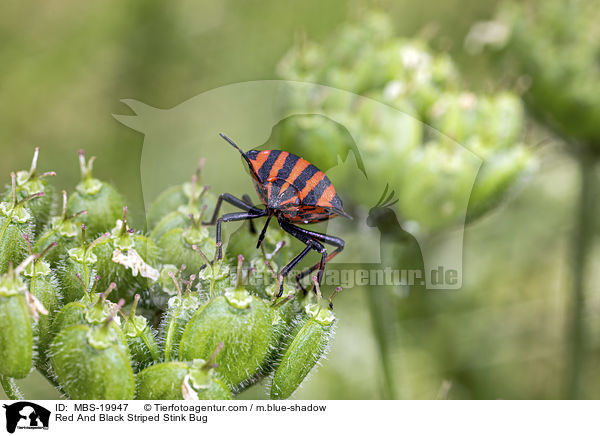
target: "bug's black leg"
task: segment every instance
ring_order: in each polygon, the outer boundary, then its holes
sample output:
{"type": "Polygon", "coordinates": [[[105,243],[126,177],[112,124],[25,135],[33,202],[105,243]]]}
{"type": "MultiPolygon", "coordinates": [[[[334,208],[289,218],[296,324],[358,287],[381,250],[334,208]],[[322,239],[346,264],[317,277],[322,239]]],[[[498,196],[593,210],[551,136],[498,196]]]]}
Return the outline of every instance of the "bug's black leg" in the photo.
{"type": "Polygon", "coordinates": [[[318,242],[311,239],[305,240],[307,241],[302,240],[303,243],[304,241],[307,245],[304,250],[294,258],[282,269],[280,273],[281,281],[279,293],[277,294],[277,298],[281,297],[283,293],[283,280],[296,265],[312,250],[319,252],[325,251],[326,253],[324,246],[318,242]]]}
{"type": "MultiPolygon", "coordinates": [[[[242,200],[247,204],[252,207],[254,206],[250,197],[248,194],[244,194],[243,196],[242,194],[242,200]]],[[[249,223],[250,231],[252,234],[256,234],[257,233],[256,230],[254,223],[251,219],[247,222],[249,223]]]]}
{"type": "Polygon", "coordinates": [[[263,241],[269,224],[272,216],[269,216],[260,234],[257,243],[257,247],[255,248],[259,248],[261,245],[263,241]]]}
{"type": "Polygon", "coordinates": [[[257,209],[253,209],[247,212],[241,212],[225,214],[216,220],[216,241],[219,247],[217,259],[220,260],[222,257],[222,244],[218,243],[222,243],[221,226],[222,222],[229,222],[236,221],[249,220],[266,216],[269,212],[265,209],[263,210],[257,209]]]}
{"type": "MultiPolygon", "coordinates": [[[[307,248],[298,256],[287,265],[282,271],[286,273],[285,275],[281,274],[285,277],[289,272],[311,249],[316,251],[321,254],[321,261],[316,265],[320,268],[317,277],[320,285],[323,276],[325,264],[328,258],[326,249],[312,234],[317,235],[320,239],[324,236],[329,236],[314,232],[308,231],[282,220],[279,220],[280,227],[285,231],[294,237],[306,244],[307,248]]],[[[283,281],[280,290],[280,296],[283,290],[283,281]]]]}
{"type": "Polygon", "coordinates": [[[204,225],[213,225],[217,222],[217,218],[219,214],[223,201],[224,201],[242,210],[249,212],[258,212],[263,210],[259,209],[232,195],[227,193],[225,193],[220,195],[216,204],[214,212],[212,217],[210,221],[201,223],[204,225]]]}
{"type": "MultiPolygon", "coordinates": [[[[324,269],[324,265],[343,250],[346,243],[340,238],[309,230],[304,229],[287,223],[287,225],[294,228],[298,233],[302,233],[305,237],[309,237],[316,241],[336,247],[334,251],[322,258],[320,262],[303,271],[296,276],[296,284],[303,290],[305,290],[300,281],[300,280],[319,268],[320,274],[322,276],[324,269]]],[[[296,235],[289,232],[288,230],[284,229],[294,236],[297,237],[296,235]]],[[[320,284],[321,277],[319,277],[319,282],[320,284]]]]}

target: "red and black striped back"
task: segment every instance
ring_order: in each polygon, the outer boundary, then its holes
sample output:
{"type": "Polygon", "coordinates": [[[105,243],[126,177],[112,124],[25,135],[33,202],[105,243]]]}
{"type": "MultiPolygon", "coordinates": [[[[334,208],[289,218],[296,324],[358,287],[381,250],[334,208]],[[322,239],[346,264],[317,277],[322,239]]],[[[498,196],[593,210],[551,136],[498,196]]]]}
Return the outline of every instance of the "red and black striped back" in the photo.
{"type": "Polygon", "coordinates": [[[256,188],[261,200],[267,207],[281,211],[285,218],[293,222],[311,223],[326,220],[339,215],[347,216],[343,211],[342,203],[337,195],[331,182],[324,173],[304,159],[288,152],[277,150],[254,150],[244,153],[251,167],[256,188]]]}

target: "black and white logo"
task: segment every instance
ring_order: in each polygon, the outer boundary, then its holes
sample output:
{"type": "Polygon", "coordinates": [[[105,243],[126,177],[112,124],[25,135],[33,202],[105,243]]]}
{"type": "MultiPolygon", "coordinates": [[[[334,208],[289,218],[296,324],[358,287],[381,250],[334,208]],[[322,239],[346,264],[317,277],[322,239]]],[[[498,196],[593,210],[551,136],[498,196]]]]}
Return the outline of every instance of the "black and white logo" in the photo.
{"type": "Polygon", "coordinates": [[[14,433],[16,429],[48,429],[51,412],[45,408],[34,403],[23,401],[8,405],[4,405],[6,418],[6,428],[9,433],[14,433]]]}

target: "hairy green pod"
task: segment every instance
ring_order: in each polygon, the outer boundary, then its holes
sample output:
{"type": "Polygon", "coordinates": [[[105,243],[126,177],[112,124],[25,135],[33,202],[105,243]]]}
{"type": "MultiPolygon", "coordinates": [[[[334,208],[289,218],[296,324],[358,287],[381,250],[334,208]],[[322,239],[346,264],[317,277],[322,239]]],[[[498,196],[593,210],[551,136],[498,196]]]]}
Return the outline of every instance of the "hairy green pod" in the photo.
{"type": "Polygon", "coordinates": [[[228,400],[232,398],[232,394],[228,388],[216,375],[213,368],[207,367],[205,361],[200,359],[192,362],[167,362],[154,365],[143,370],[136,377],[136,391],[135,398],[139,400],[181,400],[188,399],[211,400],[228,400]]]}
{"type": "Polygon", "coordinates": [[[58,245],[45,256],[45,260],[54,268],[58,266],[60,259],[66,256],[69,249],[74,248],[79,244],[77,236],[81,233],[75,221],[78,216],[88,213],[85,211],[79,211],[70,217],[67,213],[67,196],[66,191],[62,190],[63,206],[61,215],[50,218],[48,227],[37,239],[33,249],[34,252],[40,252],[55,242],[58,245]]]}
{"type": "Polygon", "coordinates": [[[120,193],[110,184],[92,177],[92,170],[94,158],[92,158],[86,163],[83,151],[79,151],[79,156],[82,179],[80,183],[76,186],[76,192],[69,198],[68,205],[68,213],[73,214],[82,210],[87,210],[88,213],[77,218],[78,223],[85,224],[90,234],[94,235],[109,231],[113,226],[116,220],[121,217],[124,204],[124,200],[120,193]]]}
{"type": "Polygon", "coordinates": [[[80,246],[68,250],[66,256],[62,258],[56,270],[56,274],[63,294],[63,303],[69,303],[80,299],[85,296],[85,292],[91,285],[92,281],[96,276],[98,257],[96,254],[97,246],[102,243],[105,243],[109,236],[107,233],[88,244],[85,240],[86,227],[82,224],[82,240],[80,246]],[[84,288],[80,285],[83,281],[84,288]]]}
{"type": "Polygon", "coordinates": [[[196,246],[211,259],[215,255],[216,245],[214,238],[210,236],[208,228],[202,227],[200,223],[196,221],[193,225],[185,229],[177,228],[171,230],[165,233],[157,243],[160,250],[160,259],[162,264],[171,264],[180,267],[186,264],[186,269],[184,272],[184,277],[188,277],[192,274],[198,274],[202,268],[206,263],[204,257],[192,247],[196,246]]]}
{"type": "Polygon", "coordinates": [[[198,276],[199,280],[198,289],[209,298],[216,295],[222,295],[227,289],[231,287],[230,274],[230,268],[228,264],[221,260],[217,260],[211,263],[213,264],[207,263],[205,268],[203,268],[198,276]]]}
{"type": "Polygon", "coordinates": [[[143,316],[136,315],[135,312],[140,297],[138,293],[135,298],[130,313],[122,327],[122,330],[127,342],[131,355],[134,372],[138,372],[148,366],[161,360],[161,352],[156,340],[156,335],[154,331],[143,316]]]}
{"type": "Polygon", "coordinates": [[[26,300],[22,292],[12,295],[7,295],[3,287],[0,290],[0,373],[6,376],[14,378],[23,378],[27,376],[32,368],[33,358],[33,333],[32,322],[26,300]]]}
{"type": "Polygon", "coordinates": [[[28,301],[31,297],[25,284],[19,276],[26,264],[33,259],[32,255],[16,269],[12,269],[0,278],[0,374],[13,378],[25,378],[32,369],[33,361],[33,342],[34,316],[38,317],[35,304],[39,301],[28,301]]]}
{"type": "MultiPolygon", "coordinates": [[[[17,200],[21,201],[35,194],[42,193],[45,195],[34,198],[29,201],[27,206],[33,217],[32,226],[32,233],[34,237],[40,234],[47,222],[52,210],[55,194],[55,188],[45,179],[49,176],[54,176],[55,172],[49,172],[38,174],[37,168],[37,164],[40,148],[36,147],[34,153],[30,170],[24,170],[16,172],[16,188],[17,200]]],[[[10,201],[11,194],[10,192],[5,195],[4,201],[10,201]]]]}
{"type": "Polygon", "coordinates": [[[200,175],[204,160],[200,160],[196,172],[192,178],[192,181],[170,187],[164,191],[153,201],[147,216],[148,226],[149,229],[155,229],[161,220],[171,213],[176,212],[182,207],[193,205],[199,212],[206,206],[207,214],[212,214],[216,204],[216,198],[205,191],[205,187],[200,184],[200,175]]]}
{"type": "Polygon", "coordinates": [[[24,269],[23,275],[28,278],[28,282],[29,292],[38,299],[48,312],[47,314],[41,314],[34,330],[34,336],[37,337],[37,347],[36,366],[39,368],[44,368],[46,359],[46,354],[52,337],[51,332],[51,327],[53,318],[60,307],[62,298],[61,291],[48,263],[38,257],[24,269]]]}
{"type": "Polygon", "coordinates": [[[0,274],[4,274],[8,272],[9,264],[18,265],[27,257],[28,252],[28,248],[23,235],[30,234],[33,228],[33,221],[34,217],[26,206],[34,199],[44,195],[43,193],[36,194],[19,201],[17,195],[16,176],[13,172],[11,175],[12,183],[12,197],[10,201],[6,202],[0,202],[0,274]]]}
{"type": "Polygon", "coordinates": [[[168,302],[167,309],[164,316],[161,329],[161,337],[164,353],[164,358],[166,361],[177,360],[180,341],[186,326],[200,306],[201,302],[198,294],[187,292],[183,295],[179,294],[170,298],[168,302]]]}
{"type": "Polygon", "coordinates": [[[106,243],[97,245],[96,252],[98,260],[96,268],[101,278],[99,285],[101,289],[108,286],[112,282],[116,283],[117,291],[113,297],[117,299],[122,298],[130,302],[137,291],[146,289],[159,279],[160,275],[158,269],[158,249],[154,242],[146,236],[134,233],[128,226],[126,220],[127,208],[124,208],[123,220],[118,219],[106,243]]]}
{"type": "Polygon", "coordinates": [[[284,399],[293,394],[312,369],[326,353],[334,331],[335,317],[331,310],[319,307],[317,304],[307,306],[305,319],[300,322],[292,335],[292,339],[287,346],[274,373],[271,385],[270,395],[271,399],[284,399]]]}
{"type": "MultiPolygon", "coordinates": [[[[198,221],[200,223],[204,221],[208,205],[204,201],[204,197],[209,194],[207,192],[208,187],[204,187],[199,194],[194,193],[191,197],[188,204],[178,206],[175,210],[164,215],[160,220],[153,228],[149,236],[155,240],[159,240],[164,234],[173,229],[178,228],[186,228],[198,221]]],[[[214,206],[215,200],[209,202],[214,206]]],[[[211,233],[215,232],[211,228],[211,233]]]]}
{"type": "Polygon", "coordinates": [[[206,360],[221,342],[225,344],[223,349],[216,358],[217,367],[216,371],[234,392],[243,389],[260,373],[268,357],[273,333],[272,313],[269,307],[263,300],[251,295],[243,288],[231,289],[223,296],[216,297],[200,308],[188,324],[183,334],[179,351],[180,359],[186,361],[200,358],[206,360]]]}
{"type": "Polygon", "coordinates": [[[68,327],[62,330],[53,341],[50,347],[50,362],[58,383],[63,391],[72,399],[115,400],[124,400],[133,399],[134,393],[134,376],[129,357],[123,350],[119,343],[119,339],[114,330],[108,327],[108,322],[102,325],[93,327],[82,325],[76,325],[68,327]]]}

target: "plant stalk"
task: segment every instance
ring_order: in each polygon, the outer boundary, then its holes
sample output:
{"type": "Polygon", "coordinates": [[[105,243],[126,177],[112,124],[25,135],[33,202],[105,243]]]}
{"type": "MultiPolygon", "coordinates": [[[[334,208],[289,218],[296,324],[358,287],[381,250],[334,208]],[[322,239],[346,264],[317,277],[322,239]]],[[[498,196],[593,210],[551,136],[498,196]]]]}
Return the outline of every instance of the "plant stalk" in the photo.
{"type": "Polygon", "coordinates": [[[573,282],[573,287],[569,311],[567,342],[567,363],[566,396],[570,399],[579,399],[582,395],[582,377],[585,366],[586,342],[585,310],[586,300],[585,295],[586,271],[594,232],[595,210],[594,206],[595,194],[595,169],[596,159],[591,153],[583,151],[578,154],[578,160],[580,175],[580,187],[573,238],[572,278],[573,282]]]}
{"type": "Polygon", "coordinates": [[[381,392],[383,399],[398,399],[398,395],[396,386],[395,367],[392,355],[396,337],[397,326],[393,310],[394,305],[382,289],[377,289],[372,291],[368,287],[366,291],[369,310],[373,329],[379,350],[381,364],[382,380],[381,392]]]}

